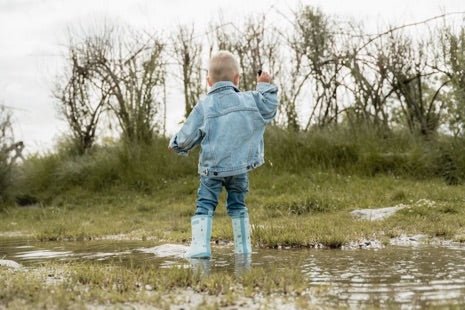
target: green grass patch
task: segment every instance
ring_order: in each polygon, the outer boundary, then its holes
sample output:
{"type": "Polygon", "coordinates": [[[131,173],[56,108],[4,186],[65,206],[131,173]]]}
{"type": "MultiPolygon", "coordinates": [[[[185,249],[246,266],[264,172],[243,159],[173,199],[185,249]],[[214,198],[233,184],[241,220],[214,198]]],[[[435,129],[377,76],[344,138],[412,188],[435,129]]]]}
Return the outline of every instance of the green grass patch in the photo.
{"type": "MultiPolygon", "coordinates": [[[[272,169],[262,169],[251,174],[250,191],[247,201],[253,230],[252,238],[254,246],[269,247],[289,246],[298,247],[308,247],[321,244],[331,247],[338,247],[347,242],[367,238],[381,238],[395,236],[405,233],[424,233],[434,237],[455,238],[455,234],[461,234],[465,225],[465,210],[462,197],[464,186],[449,186],[440,179],[422,180],[409,179],[386,176],[365,177],[310,170],[303,174],[279,173],[272,169]],[[351,217],[350,211],[356,209],[390,207],[401,204],[409,206],[391,218],[380,222],[361,221],[351,217]]],[[[188,242],[190,238],[190,217],[194,214],[196,190],[198,185],[197,175],[173,180],[163,190],[146,193],[115,187],[101,193],[90,192],[81,188],[76,188],[46,203],[32,207],[22,207],[12,206],[3,210],[0,219],[0,232],[20,231],[41,240],[83,240],[99,238],[111,235],[123,235],[123,238],[148,239],[170,242],[188,242]]],[[[231,220],[226,212],[224,192],[213,222],[213,240],[232,240],[231,220]]]]}
{"type": "Polygon", "coordinates": [[[305,276],[297,269],[278,269],[258,267],[239,275],[235,275],[225,272],[218,272],[206,275],[189,268],[177,268],[161,269],[148,263],[139,265],[101,264],[93,262],[49,263],[34,269],[15,271],[0,268],[0,281],[4,284],[0,293],[0,306],[4,306],[9,309],[31,309],[44,308],[48,309],[87,308],[91,305],[104,305],[117,307],[122,304],[145,305],[155,305],[159,308],[166,309],[180,301],[178,297],[184,295],[183,290],[189,289],[196,293],[212,296],[216,296],[217,306],[236,305],[239,296],[253,297],[257,295],[266,297],[275,294],[295,296],[304,291],[308,286],[305,276]]]}

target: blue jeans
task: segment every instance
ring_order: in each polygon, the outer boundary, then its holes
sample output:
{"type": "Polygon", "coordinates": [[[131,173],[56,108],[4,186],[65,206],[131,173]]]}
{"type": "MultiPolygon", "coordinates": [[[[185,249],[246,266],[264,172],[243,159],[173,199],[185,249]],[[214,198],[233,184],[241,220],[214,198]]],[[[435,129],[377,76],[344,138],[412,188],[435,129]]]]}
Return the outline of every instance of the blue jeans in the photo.
{"type": "Polygon", "coordinates": [[[196,205],[197,205],[195,215],[213,215],[218,204],[218,198],[222,190],[223,186],[227,189],[227,211],[229,216],[234,217],[248,212],[245,203],[245,197],[248,191],[248,173],[238,175],[225,177],[213,177],[201,176],[196,205]]]}

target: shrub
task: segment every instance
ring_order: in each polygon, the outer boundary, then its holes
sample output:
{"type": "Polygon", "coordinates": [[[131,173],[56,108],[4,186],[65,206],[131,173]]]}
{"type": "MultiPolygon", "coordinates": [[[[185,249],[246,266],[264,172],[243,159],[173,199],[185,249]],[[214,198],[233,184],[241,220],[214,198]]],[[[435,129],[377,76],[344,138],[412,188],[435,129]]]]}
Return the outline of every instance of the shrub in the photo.
{"type": "MultiPolygon", "coordinates": [[[[464,140],[440,135],[436,139],[426,140],[401,131],[381,134],[366,127],[354,128],[341,126],[327,129],[313,129],[308,132],[293,132],[274,127],[268,129],[265,136],[267,169],[299,175],[317,170],[333,170],[339,173],[366,175],[386,174],[405,177],[420,178],[442,177],[449,184],[459,184],[465,177],[465,158],[461,155],[465,145],[464,140]]],[[[121,142],[116,142],[101,146],[96,146],[85,154],[79,155],[66,140],[59,144],[55,152],[31,155],[16,171],[15,194],[23,201],[50,200],[75,188],[91,191],[103,191],[115,186],[147,193],[159,191],[166,187],[170,180],[182,177],[195,177],[197,173],[198,149],[188,157],[180,157],[167,150],[168,138],[156,137],[151,144],[134,145],[121,142]]],[[[317,211],[330,205],[315,198],[310,197],[301,201],[287,202],[281,205],[289,214],[300,214],[317,211]]]]}

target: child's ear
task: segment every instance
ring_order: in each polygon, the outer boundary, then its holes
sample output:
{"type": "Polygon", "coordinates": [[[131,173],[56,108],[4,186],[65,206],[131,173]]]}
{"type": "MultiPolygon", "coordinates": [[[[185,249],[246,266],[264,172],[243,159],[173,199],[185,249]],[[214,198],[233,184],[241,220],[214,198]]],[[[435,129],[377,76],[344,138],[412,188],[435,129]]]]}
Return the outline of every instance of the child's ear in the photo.
{"type": "Polygon", "coordinates": [[[207,76],[207,82],[209,87],[211,87],[213,84],[209,76],[207,76]]]}
{"type": "Polygon", "coordinates": [[[236,74],[234,77],[233,82],[236,86],[238,86],[240,81],[240,74],[236,74]]]}

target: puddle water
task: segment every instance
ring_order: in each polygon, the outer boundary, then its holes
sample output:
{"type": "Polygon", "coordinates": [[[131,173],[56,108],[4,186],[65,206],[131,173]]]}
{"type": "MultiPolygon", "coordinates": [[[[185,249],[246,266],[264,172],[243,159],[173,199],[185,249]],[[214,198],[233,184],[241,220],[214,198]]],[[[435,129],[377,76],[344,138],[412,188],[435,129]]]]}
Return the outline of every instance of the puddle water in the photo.
{"type": "Polygon", "coordinates": [[[85,260],[106,261],[135,264],[140,263],[149,263],[159,268],[169,268],[173,266],[201,268],[206,272],[225,271],[239,273],[256,266],[270,269],[295,267],[300,269],[306,276],[311,286],[324,288],[318,299],[323,306],[345,305],[356,308],[362,305],[411,308],[442,304],[465,304],[465,246],[451,247],[427,246],[410,247],[392,246],[376,250],[270,250],[260,249],[250,257],[236,257],[232,252],[232,247],[213,247],[213,260],[197,260],[190,262],[183,258],[183,254],[186,249],[184,245],[167,244],[157,246],[148,241],[106,241],[66,242],[38,242],[16,239],[0,239],[0,259],[13,260],[27,267],[47,261],[62,261],[85,260]]]}
{"type": "Polygon", "coordinates": [[[307,275],[312,285],[321,285],[332,284],[326,297],[328,303],[335,299],[339,302],[344,301],[350,305],[367,304],[392,306],[401,304],[410,305],[414,304],[420,307],[436,304],[444,304],[465,303],[465,247],[447,248],[443,247],[422,246],[418,247],[389,247],[379,250],[323,251],[315,251],[308,253],[308,257],[302,267],[303,272],[307,275]]]}

